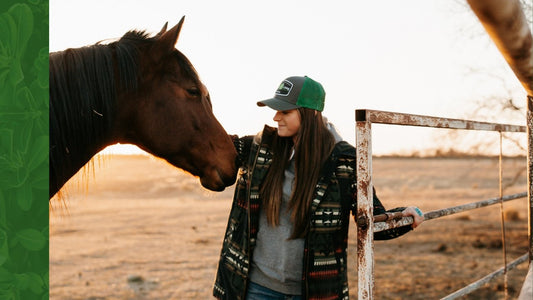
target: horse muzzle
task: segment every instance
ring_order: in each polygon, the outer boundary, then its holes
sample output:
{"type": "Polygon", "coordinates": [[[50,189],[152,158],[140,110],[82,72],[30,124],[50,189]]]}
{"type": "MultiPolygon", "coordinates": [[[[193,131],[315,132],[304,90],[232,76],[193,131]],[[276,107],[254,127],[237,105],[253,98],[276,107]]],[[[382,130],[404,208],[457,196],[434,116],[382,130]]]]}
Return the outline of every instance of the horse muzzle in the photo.
{"type": "Polygon", "coordinates": [[[200,182],[203,187],[212,191],[223,191],[226,187],[231,185],[235,182],[236,176],[236,169],[233,174],[229,175],[224,175],[218,170],[213,170],[213,172],[200,177],[200,182]]]}

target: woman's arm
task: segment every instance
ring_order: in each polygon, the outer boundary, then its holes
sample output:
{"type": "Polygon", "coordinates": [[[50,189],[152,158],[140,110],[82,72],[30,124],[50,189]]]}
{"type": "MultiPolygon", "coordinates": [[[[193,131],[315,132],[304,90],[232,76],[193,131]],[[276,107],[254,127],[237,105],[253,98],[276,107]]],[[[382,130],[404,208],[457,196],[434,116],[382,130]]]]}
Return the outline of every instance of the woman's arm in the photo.
{"type": "MultiPolygon", "coordinates": [[[[355,148],[352,147],[351,154],[344,155],[338,158],[337,163],[337,179],[341,187],[344,199],[351,202],[351,212],[355,219],[357,218],[357,183],[355,171],[356,169],[355,148]]],[[[408,232],[422,223],[424,219],[422,214],[418,208],[414,207],[400,207],[390,210],[386,210],[377,195],[374,187],[373,190],[373,214],[375,215],[384,214],[388,212],[402,212],[404,216],[411,216],[415,219],[413,225],[408,225],[375,233],[373,238],[376,240],[385,240],[398,237],[408,232]]]]}
{"type": "MultiPolygon", "coordinates": [[[[374,233],[374,240],[386,240],[396,238],[400,236],[405,234],[413,229],[413,227],[409,225],[390,229],[383,231],[374,233]]],[[[389,212],[397,212],[404,211],[408,208],[400,207],[389,210],[385,210],[385,209],[378,197],[377,197],[375,189],[373,189],[373,195],[374,215],[383,214],[389,212]]]]}
{"type": "MultiPolygon", "coordinates": [[[[404,217],[408,216],[412,216],[414,220],[413,224],[387,230],[375,233],[373,238],[376,240],[386,240],[395,238],[405,234],[420,225],[424,220],[423,214],[418,208],[413,206],[407,207],[398,207],[387,211],[376,194],[376,190],[373,186],[373,214],[376,215],[384,214],[388,212],[402,212],[404,217]]],[[[356,208],[352,210],[353,217],[356,218],[357,211],[356,207],[357,203],[356,194],[357,194],[356,187],[356,183],[352,185],[354,198],[353,200],[355,204],[352,206],[356,208]]]]}

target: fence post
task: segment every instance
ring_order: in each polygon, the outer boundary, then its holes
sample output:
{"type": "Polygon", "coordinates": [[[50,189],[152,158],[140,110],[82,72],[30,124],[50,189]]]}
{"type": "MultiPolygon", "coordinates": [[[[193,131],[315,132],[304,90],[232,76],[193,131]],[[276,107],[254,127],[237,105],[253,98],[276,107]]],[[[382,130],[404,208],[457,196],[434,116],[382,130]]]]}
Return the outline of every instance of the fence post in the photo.
{"type": "Polygon", "coordinates": [[[358,299],[363,300],[373,300],[374,275],[374,256],[373,229],[374,225],[373,216],[373,192],[371,176],[372,172],[371,129],[371,122],[366,119],[366,110],[356,110],[356,157],[357,161],[356,165],[357,183],[357,214],[356,218],[357,226],[357,245],[358,279],[358,299]]]}

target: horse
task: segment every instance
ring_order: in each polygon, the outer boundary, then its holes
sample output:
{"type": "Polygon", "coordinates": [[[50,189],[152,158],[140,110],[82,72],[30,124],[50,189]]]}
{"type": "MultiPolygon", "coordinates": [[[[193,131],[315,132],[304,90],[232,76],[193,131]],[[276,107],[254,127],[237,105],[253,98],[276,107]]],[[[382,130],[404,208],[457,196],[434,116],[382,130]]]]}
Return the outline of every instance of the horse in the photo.
{"type": "Polygon", "coordinates": [[[74,174],[90,161],[93,156],[106,147],[117,143],[132,144],[157,157],[164,159],[172,165],[199,177],[201,185],[209,190],[221,191],[235,182],[237,170],[236,166],[237,152],[231,139],[214,115],[209,94],[188,58],[175,48],[184,20],[183,16],[178,24],[167,31],[168,21],[159,32],[151,38],[145,31],[134,30],[127,32],[117,41],[106,44],[99,42],[93,45],[49,53],[50,102],[49,197],[53,197],[74,174]]]}

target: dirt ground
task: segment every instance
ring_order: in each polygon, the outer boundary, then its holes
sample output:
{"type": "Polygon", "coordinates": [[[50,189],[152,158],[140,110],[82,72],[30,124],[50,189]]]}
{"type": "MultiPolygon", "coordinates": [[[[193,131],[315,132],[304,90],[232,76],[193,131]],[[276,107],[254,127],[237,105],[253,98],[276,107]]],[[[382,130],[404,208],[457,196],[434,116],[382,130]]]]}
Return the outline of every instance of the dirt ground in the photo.
{"type": "MultiPolygon", "coordinates": [[[[50,218],[50,299],[211,299],[211,290],[234,187],[218,194],[202,188],[197,179],[174,168],[163,161],[145,155],[123,156],[97,158],[93,166],[80,173],[70,181],[63,201],[53,200],[50,218]]],[[[375,299],[439,299],[479,279],[503,266],[501,212],[498,204],[492,206],[428,221],[407,235],[391,241],[380,241],[375,243],[375,299]]],[[[379,197],[387,208],[417,204],[424,212],[499,196],[498,159],[374,158],[373,179],[379,197]]],[[[510,262],[527,252],[527,199],[523,198],[504,203],[506,259],[510,262]]],[[[526,162],[524,157],[504,160],[504,180],[505,194],[526,192],[526,162]]],[[[504,299],[504,278],[501,276],[461,299],[504,299]]],[[[350,298],[357,299],[356,237],[355,223],[350,224],[349,257],[350,298]]],[[[510,299],[516,298],[527,272],[527,262],[507,272],[510,299]]]]}

